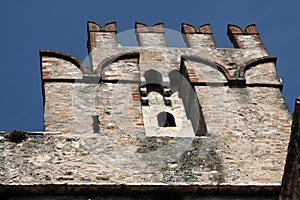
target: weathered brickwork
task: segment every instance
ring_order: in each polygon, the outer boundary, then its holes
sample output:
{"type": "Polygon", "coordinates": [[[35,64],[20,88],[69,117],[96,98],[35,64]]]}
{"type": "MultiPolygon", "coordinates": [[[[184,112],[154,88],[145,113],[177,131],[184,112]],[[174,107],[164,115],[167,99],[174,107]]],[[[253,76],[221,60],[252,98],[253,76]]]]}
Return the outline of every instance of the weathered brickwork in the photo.
{"type": "Polygon", "coordinates": [[[255,87],[243,88],[233,88],[207,87],[201,86],[197,88],[197,93],[200,94],[199,99],[202,106],[205,119],[208,121],[207,126],[209,133],[218,138],[219,145],[217,152],[222,155],[223,161],[223,165],[228,172],[230,171],[229,176],[230,182],[234,183],[240,179],[248,183],[260,182],[265,184],[276,183],[281,179],[286,153],[286,148],[290,127],[290,115],[286,111],[287,108],[283,99],[278,99],[281,95],[279,89],[273,88],[259,88],[255,87]],[[219,99],[222,105],[212,98],[207,98],[205,94],[212,94],[218,93],[224,95],[224,99],[219,99]],[[238,102],[238,105],[233,105],[232,102],[238,102]],[[265,98],[261,98],[262,94],[265,98]]]}
{"type": "Polygon", "coordinates": [[[197,48],[206,48],[211,49],[216,48],[215,42],[213,36],[212,37],[212,32],[209,24],[202,25],[198,30],[194,27],[192,25],[186,24],[182,24],[182,32],[184,35],[184,39],[187,44],[188,47],[197,48]]]}
{"type": "Polygon", "coordinates": [[[55,131],[60,130],[64,132],[71,132],[73,129],[73,127],[69,125],[73,118],[73,107],[72,103],[73,103],[72,99],[73,93],[73,83],[58,83],[48,82],[44,84],[44,90],[46,91],[44,99],[45,103],[44,104],[44,123],[45,131],[55,131]],[[46,94],[51,94],[51,99],[49,95],[46,94]]]}
{"type": "Polygon", "coordinates": [[[60,59],[61,58],[46,57],[42,57],[43,69],[43,74],[42,74],[44,79],[55,79],[53,78],[61,79],[59,78],[81,79],[83,75],[81,71],[72,63],[68,61],[60,59]]]}
{"type": "Polygon", "coordinates": [[[247,26],[245,30],[233,25],[228,26],[228,35],[236,48],[232,49],[221,49],[216,47],[209,23],[197,29],[188,24],[182,24],[182,32],[188,48],[168,48],[162,22],[149,27],[140,23],[135,24],[139,47],[117,47],[116,23],[110,23],[102,27],[92,22],[88,22],[88,46],[92,67],[85,67],[76,58],[59,52],[51,51],[40,51],[44,101],[44,124],[46,132],[58,132],[54,134],[29,135],[23,143],[15,144],[4,139],[0,140],[0,182],[5,185],[18,184],[61,184],[74,185],[78,184],[118,186],[122,184],[127,187],[134,185],[189,186],[190,190],[197,186],[198,190],[224,192],[226,187],[232,187],[228,193],[279,194],[291,126],[291,116],[281,93],[282,84],[276,70],[276,58],[268,55],[256,29],[255,25],[247,26]]]}
{"type": "Polygon", "coordinates": [[[138,34],[138,41],[141,47],[157,47],[161,46],[162,47],[166,47],[167,45],[165,37],[164,28],[162,23],[159,23],[152,26],[154,27],[148,27],[147,25],[140,23],[136,23],[135,25],[136,31],[138,34]]]}

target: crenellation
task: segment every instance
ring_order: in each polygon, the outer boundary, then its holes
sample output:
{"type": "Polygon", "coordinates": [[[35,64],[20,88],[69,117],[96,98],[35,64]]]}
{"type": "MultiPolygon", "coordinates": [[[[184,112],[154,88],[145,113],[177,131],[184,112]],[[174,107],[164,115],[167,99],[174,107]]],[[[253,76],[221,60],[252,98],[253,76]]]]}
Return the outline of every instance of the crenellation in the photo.
{"type": "Polygon", "coordinates": [[[167,47],[167,43],[165,38],[165,34],[164,27],[163,23],[159,23],[155,24],[151,27],[148,27],[147,25],[137,22],[135,24],[135,28],[138,42],[140,46],[145,47],[167,47]]]}
{"type": "Polygon", "coordinates": [[[212,49],[216,48],[215,42],[214,40],[212,31],[210,27],[210,24],[205,24],[201,26],[200,26],[198,30],[193,26],[185,23],[183,23],[182,26],[181,32],[182,32],[184,40],[187,46],[187,47],[196,48],[208,48],[212,49]]]}
{"type": "MultiPolygon", "coordinates": [[[[150,187],[170,187],[172,192],[178,187],[185,187],[184,192],[195,190],[202,195],[214,193],[243,194],[259,195],[273,194],[277,195],[282,178],[291,125],[291,117],[281,92],[282,84],[276,70],[276,57],[268,56],[255,25],[249,25],[244,30],[234,25],[228,25],[228,35],[236,48],[216,48],[210,24],[206,24],[197,29],[189,24],[182,24],[182,33],[188,48],[167,48],[163,23],[156,24],[151,27],[141,23],[134,24],[140,47],[118,47],[116,38],[117,34],[115,21],[102,27],[94,22],[88,22],[88,49],[92,67],[86,67],[77,59],[64,53],[53,51],[40,51],[40,62],[44,101],[44,128],[46,132],[60,132],[56,135],[48,134],[35,137],[31,135],[20,144],[14,145],[5,139],[0,139],[0,158],[6,162],[0,171],[0,182],[5,185],[20,184],[55,185],[69,187],[73,185],[76,191],[82,191],[78,187],[83,185],[94,187],[108,187],[110,195],[118,187],[131,188],[133,193],[145,186],[147,192],[150,187]]],[[[291,186],[289,171],[296,171],[295,149],[297,133],[297,115],[299,109],[296,105],[291,139],[283,188],[291,186]]],[[[298,181],[296,176],[292,182],[297,185],[298,181]]],[[[291,191],[281,194],[292,196],[291,191]]],[[[293,195],[298,196],[297,189],[293,195]]]]}
{"type": "MultiPolygon", "coordinates": [[[[102,27],[96,23],[94,22],[88,22],[87,28],[88,34],[88,43],[87,41],[88,51],[90,55],[90,57],[93,53],[93,49],[98,48],[117,48],[117,38],[116,34],[117,34],[116,26],[116,22],[112,22],[108,23],[102,27]]],[[[93,62],[93,60],[90,61],[93,62]]]]}
{"type": "Polygon", "coordinates": [[[142,23],[136,22],[135,24],[136,32],[141,33],[151,33],[149,32],[158,33],[164,33],[164,24],[162,23],[157,23],[152,26],[153,27],[148,27],[147,25],[142,23]]]}
{"type": "Polygon", "coordinates": [[[259,36],[259,34],[255,25],[253,24],[249,25],[243,30],[239,27],[238,26],[229,24],[228,26],[227,33],[228,37],[229,37],[235,48],[248,49],[257,49],[261,51],[261,54],[266,55],[267,55],[266,50],[259,36]]]}

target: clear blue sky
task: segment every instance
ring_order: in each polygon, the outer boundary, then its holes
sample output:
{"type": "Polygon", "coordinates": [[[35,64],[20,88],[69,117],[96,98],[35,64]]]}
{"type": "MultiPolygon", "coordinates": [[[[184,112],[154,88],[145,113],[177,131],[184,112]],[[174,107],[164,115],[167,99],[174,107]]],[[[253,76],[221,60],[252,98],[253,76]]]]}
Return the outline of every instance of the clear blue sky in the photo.
{"type": "Polygon", "coordinates": [[[105,1],[93,0],[82,1],[60,0],[43,1],[39,0],[33,1],[13,1],[0,1],[0,20],[1,24],[0,41],[1,70],[0,89],[0,130],[17,130],[34,131],[43,130],[43,106],[41,88],[39,58],[39,49],[46,49],[63,51],[83,60],[87,54],[86,44],[87,38],[86,25],[87,21],[95,21],[102,25],[111,21],[117,21],[118,32],[120,32],[134,28],[134,22],[138,21],[150,25],[159,22],[164,22],[165,27],[171,29],[180,31],[182,21],[197,26],[207,23],[211,24],[218,47],[232,47],[226,35],[227,24],[236,24],[243,28],[249,24],[256,23],[262,39],[270,55],[278,57],[277,68],[284,84],[283,93],[290,109],[293,110],[294,100],[300,92],[300,65],[298,60],[300,56],[300,11],[300,1],[244,1],[240,0],[178,1],[159,1],[155,0],[147,1],[105,1]]]}

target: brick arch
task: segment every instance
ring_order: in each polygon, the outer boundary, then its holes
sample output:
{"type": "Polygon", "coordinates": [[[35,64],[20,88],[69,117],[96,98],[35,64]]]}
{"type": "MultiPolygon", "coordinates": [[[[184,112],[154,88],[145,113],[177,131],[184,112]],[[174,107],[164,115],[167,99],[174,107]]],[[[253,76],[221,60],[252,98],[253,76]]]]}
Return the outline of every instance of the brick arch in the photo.
{"type": "Polygon", "coordinates": [[[247,70],[249,70],[249,69],[258,65],[261,64],[272,62],[276,64],[277,58],[278,57],[270,56],[265,56],[263,57],[252,59],[248,61],[241,66],[239,70],[240,74],[240,76],[244,77],[247,70]]]}
{"type": "MultiPolygon", "coordinates": [[[[44,57],[50,57],[59,58],[68,61],[76,66],[83,74],[86,73],[90,73],[90,69],[84,66],[82,62],[78,59],[77,58],[70,55],[69,54],[58,51],[50,50],[40,50],[39,55],[40,53],[40,59],[42,59],[44,57]]],[[[42,67],[42,64],[41,65],[42,67]]]]}
{"type": "Polygon", "coordinates": [[[219,63],[206,58],[204,58],[197,56],[194,55],[190,56],[183,55],[181,58],[181,62],[183,63],[186,60],[201,63],[213,68],[215,68],[221,73],[224,75],[227,81],[231,78],[231,76],[227,69],[221,64],[219,63]]]}
{"type": "Polygon", "coordinates": [[[105,59],[101,62],[100,62],[95,71],[100,77],[102,77],[102,73],[104,69],[110,65],[110,64],[120,60],[128,59],[137,58],[137,59],[139,63],[140,53],[136,51],[133,52],[120,53],[112,55],[105,59]]]}

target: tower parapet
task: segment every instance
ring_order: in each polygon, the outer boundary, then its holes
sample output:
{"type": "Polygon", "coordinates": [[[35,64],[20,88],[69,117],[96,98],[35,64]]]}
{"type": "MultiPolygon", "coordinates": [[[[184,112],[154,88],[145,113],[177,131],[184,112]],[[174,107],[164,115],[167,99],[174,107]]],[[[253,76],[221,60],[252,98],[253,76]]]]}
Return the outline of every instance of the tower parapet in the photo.
{"type": "Polygon", "coordinates": [[[102,27],[98,24],[94,22],[90,22],[90,20],[87,25],[88,31],[88,48],[89,54],[94,48],[99,47],[103,47],[110,48],[117,47],[117,41],[116,32],[117,34],[116,26],[116,22],[111,22],[106,24],[102,27]]]}
{"type": "Polygon", "coordinates": [[[164,27],[163,23],[159,23],[155,24],[151,27],[149,27],[146,25],[142,23],[136,22],[135,25],[136,32],[139,45],[143,47],[155,47],[153,46],[160,47],[165,47],[167,46],[167,42],[166,41],[164,27]]]}
{"type": "Polygon", "coordinates": [[[243,30],[238,26],[230,24],[228,26],[227,34],[229,37],[235,48],[248,49],[259,49],[263,51],[267,51],[266,50],[261,39],[260,38],[259,33],[255,25],[253,24],[246,26],[247,27],[243,30]]]}
{"type": "Polygon", "coordinates": [[[184,35],[183,35],[185,43],[186,43],[187,47],[195,48],[200,47],[205,47],[213,49],[216,48],[215,42],[214,40],[212,31],[210,27],[210,24],[205,24],[199,27],[199,29],[197,29],[193,26],[189,24],[184,23],[182,24],[182,28],[181,30],[184,35]]]}
{"type": "MultiPolygon", "coordinates": [[[[182,32],[188,48],[168,48],[163,24],[159,23],[150,27],[141,23],[134,24],[140,47],[117,47],[116,22],[109,23],[102,27],[95,23],[89,21],[88,26],[89,41],[88,45],[92,66],[89,71],[79,61],[68,55],[49,51],[41,51],[41,67],[44,90],[44,123],[46,131],[58,131],[63,133],[61,137],[74,134],[79,140],[65,140],[78,149],[88,148],[90,157],[96,165],[84,161],[83,154],[70,151],[69,162],[63,164],[64,170],[50,176],[70,174],[75,183],[82,181],[83,175],[68,173],[73,166],[68,164],[76,162],[84,162],[84,168],[78,168],[91,183],[128,184],[136,183],[153,184],[159,183],[191,186],[196,185],[203,189],[207,186],[213,191],[223,186],[234,186],[236,191],[266,191],[262,187],[268,187],[269,192],[278,192],[283,170],[290,125],[290,115],[281,94],[281,83],[275,68],[276,58],[268,55],[259,37],[256,27],[252,25],[247,26],[245,30],[233,25],[228,25],[228,35],[236,48],[217,48],[209,24],[203,25],[198,29],[188,24],[182,24],[182,32]],[[98,176],[100,171],[109,177],[104,179],[98,176]],[[116,165],[111,165],[113,159],[118,161],[116,165]],[[91,173],[83,173],[92,167],[91,173]],[[248,186],[253,184],[256,189],[248,186]]],[[[47,153],[54,152],[53,157],[57,157],[56,149],[61,149],[61,144],[52,151],[40,151],[47,153]]],[[[7,169],[8,176],[13,177],[13,173],[7,169]]],[[[65,183],[63,179],[57,178],[58,182],[65,183]]],[[[33,176],[26,173],[26,177],[33,176]]]]}

